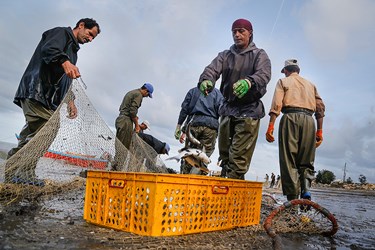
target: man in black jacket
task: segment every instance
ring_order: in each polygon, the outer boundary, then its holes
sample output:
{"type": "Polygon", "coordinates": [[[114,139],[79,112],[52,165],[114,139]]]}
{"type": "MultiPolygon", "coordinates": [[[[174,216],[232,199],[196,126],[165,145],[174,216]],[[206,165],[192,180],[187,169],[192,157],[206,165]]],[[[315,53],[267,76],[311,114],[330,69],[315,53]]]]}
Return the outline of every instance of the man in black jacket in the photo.
{"type": "MultiPolygon", "coordinates": [[[[100,28],[97,22],[90,18],[84,18],[79,20],[74,28],[66,27],[58,27],[45,31],[22,77],[14,99],[14,103],[22,108],[26,122],[19,135],[19,139],[17,147],[11,149],[8,153],[8,159],[5,171],[5,178],[7,182],[27,183],[37,185],[43,185],[35,179],[35,172],[36,162],[32,161],[28,162],[28,168],[30,173],[25,174],[25,166],[19,166],[18,158],[12,160],[12,156],[18,152],[23,147],[36,135],[47,122],[61,103],[68,91],[73,79],[80,77],[79,69],[75,66],[78,57],[77,54],[81,44],[91,42],[100,32],[100,28]]],[[[74,97],[69,96],[67,103],[68,118],[73,119],[77,117],[77,109],[74,103],[74,97]]]]}
{"type": "MultiPolygon", "coordinates": [[[[25,117],[26,123],[21,132],[17,147],[11,149],[8,153],[8,159],[30,141],[44,125],[49,119],[60,104],[71,84],[73,79],[80,77],[79,69],[75,65],[78,59],[77,53],[80,48],[80,44],[84,44],[90,42],[101,32],[98,24],[95,20],[88,18],[84,18],[78,21],[74,29],[67,27],[58,27],[45,31],[23,75],[14,99],[14,103],[22,108],[25,117]]],[[[69,117],[73,119],[77,116],[77,110],[72,100],[68,105],[69,117]]]]}
{"type": "Polygon", "coordinates": [[[144,130],[149,129],[149,125],[148,121],[143,121],[140,125],[140,129],[141,129],[138,135],[141,139],[149,145],[159,154],[169,154],[170,146],[165,142],[163,142],[154,137],[154,136],[144,133],[144,130]]]}

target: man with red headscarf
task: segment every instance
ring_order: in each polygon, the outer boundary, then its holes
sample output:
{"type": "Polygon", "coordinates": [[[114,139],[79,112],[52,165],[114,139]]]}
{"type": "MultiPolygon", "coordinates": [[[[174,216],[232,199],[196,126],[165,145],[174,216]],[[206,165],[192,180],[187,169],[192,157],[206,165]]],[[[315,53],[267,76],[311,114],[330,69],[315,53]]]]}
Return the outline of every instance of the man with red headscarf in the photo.
{"type": "Polygon", "coordinates": [[[221,81],[220,90],[224,97],[224,101],[219,111],[221,117],[219,131],[219,150],[223,177],[238,179],[244,179],[249,167],[256,143],[260,124],[260,119],[265,116],[264,107],[261,99],[266,92],[266,87],[271,78],[271,62],[266,52],[262,49],[257,48],[253,41],[253,28],[251,22],[245,19],[238,19],[232,25],[232,35],[234,43],[230,48],[219,53],[217,57],[205,68],[199,79],[198,87],[204,95],[208,95],[215,86],[215,82],[221,77],[221,81]]]}

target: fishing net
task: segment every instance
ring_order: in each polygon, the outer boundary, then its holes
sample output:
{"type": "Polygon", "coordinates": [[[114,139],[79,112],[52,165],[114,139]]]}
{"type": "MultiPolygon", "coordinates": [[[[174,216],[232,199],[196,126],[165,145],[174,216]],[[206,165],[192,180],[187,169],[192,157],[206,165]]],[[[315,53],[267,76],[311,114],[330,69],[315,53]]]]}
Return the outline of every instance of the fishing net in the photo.
{"type": "Polygon", "coordinates": [[[37,134],[22,148],[0,166],[0,204],[6,204],[27,199],[33,200],[41,196],[53,195],[59,192],[77,188],[77,182],[84,186],[84,181],[77,181],[84,176],[84,170],[95,169],[106,171],[112,170],[116,164],[116,170],[128,172],[143,172],[168,173],[167,169],[155,150],[134,134],[129,150],[120,142],[98,113],[90,101],[80,81],[74,80],[65,98],[49,120],[37,134]],[[68,103],[73,100],[78,111],[78,116],[73,119],[68,118],[68,103]]]}
{"type": "Polygon", "coordinates": [[[274,237],[281,234],[293,232],[299,232],[309,234],[320,234],[328,236],[334,235],[337,232],[338,228],[337,222],[335,218],[327,209],[312,201],[304,199],[295,199],[297,200],[287,201],[270,212],[269,216],[265,219],[264,226],[268,234],[272,237],[274,237]]]}

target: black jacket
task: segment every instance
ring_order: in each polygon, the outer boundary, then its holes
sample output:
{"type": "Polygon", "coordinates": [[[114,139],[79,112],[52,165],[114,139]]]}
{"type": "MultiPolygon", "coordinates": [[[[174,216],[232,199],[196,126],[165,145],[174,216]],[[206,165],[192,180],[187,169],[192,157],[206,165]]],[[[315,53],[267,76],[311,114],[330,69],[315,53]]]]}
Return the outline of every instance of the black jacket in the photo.
{"type": "Polygon", "coordinates": [[[162,142],[151,135],[141,132],[137,135],[141,138],[149,145],[159,154],[164,154],[164,150],[166,143],[162,142]]]}
{"type": "Polygon", "coordinates": [[[77,40],[76,40],[70,27],[58,27],[48,30],[43,33],[42,38],[37,47],[23,75],[14,99],[14,103],[20,106],[20,100],[25,99],[33,99],[39,102],[47,108],[54,110],[58,107],[65,95],[72,81],[64,73],[64,71],[61,65],[64,61],[68,60],[75,65],[77,61],[77,53],[80,48],[77,40]]]}

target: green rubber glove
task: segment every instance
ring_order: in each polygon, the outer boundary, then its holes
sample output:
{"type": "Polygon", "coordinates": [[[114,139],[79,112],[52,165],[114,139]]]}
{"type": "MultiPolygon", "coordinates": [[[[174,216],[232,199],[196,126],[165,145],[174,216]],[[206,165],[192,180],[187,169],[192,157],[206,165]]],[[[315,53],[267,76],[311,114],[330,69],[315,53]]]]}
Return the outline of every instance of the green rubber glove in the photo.
{"type": "Polygon", "coordinates": [[[201,91],[203,95],[207,96],[209,92],[211,92],[213,88],[213,83],[209,80],[205,80],[201,82],[200,87],[200,91],[201,91]]]}
{"type": "Polygon", "coordinates": [[[244,79],[240,79],[242,80],[238,80],[235,84],[234,82],[233,88],[233,92],[238,98],[242,98],[249,90],[251,86],[249,85],[251,85],[249,81],[250,80],[244,79]]]}
{"type": "Polygon", "coordinates": [[[174,135],[176,140],[179,140],[181,135],[181,125],[177,124],[175,131],[175,134],[174,135]]]}

